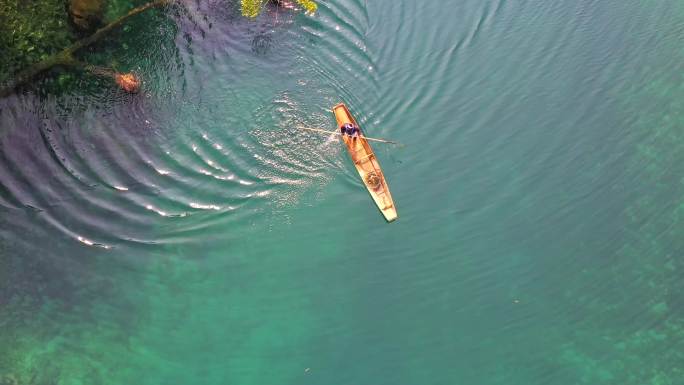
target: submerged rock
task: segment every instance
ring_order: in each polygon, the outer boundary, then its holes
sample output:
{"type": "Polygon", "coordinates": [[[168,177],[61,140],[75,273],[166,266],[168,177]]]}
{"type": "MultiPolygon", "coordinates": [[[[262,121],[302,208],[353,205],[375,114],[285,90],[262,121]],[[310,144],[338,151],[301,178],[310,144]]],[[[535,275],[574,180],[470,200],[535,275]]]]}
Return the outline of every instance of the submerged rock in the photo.
{"type": "Polygon", "coordinates": [[[106,0],[69,0],[69,13],[72,21],[75,26],[83,31],[92,30],[98,27],[102,24],[103,17],[106,6],[106,0]]]}
{"type": "Polygon", "coordinates": [[[8,375],[0,377],[0,385],[19,385],[19,383],[18,379],[14,376],[10,374],[11,375],[8,375]]]}

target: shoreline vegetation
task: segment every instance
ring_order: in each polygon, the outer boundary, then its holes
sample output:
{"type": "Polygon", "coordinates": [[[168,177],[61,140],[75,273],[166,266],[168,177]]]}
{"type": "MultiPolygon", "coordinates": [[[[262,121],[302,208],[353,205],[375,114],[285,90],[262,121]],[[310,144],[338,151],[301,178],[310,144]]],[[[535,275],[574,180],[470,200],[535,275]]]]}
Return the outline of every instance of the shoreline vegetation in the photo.
{"type": "MultiPolygon", "coordinates": [[[[98,42],[107,36],[113,31],[121,27],[130,19],[149,10],[175,5],[183,6],[183,0],[153,0],[130,10],[126,13],[96,30],[91,34],[76,41],[66,48],[51,55],[42,54],[41,60],[15,73],[7,84],[0,86],[0,98],[6,97],[14,93],[16,89],[29,83],[42,74],[56,67],[75,68],[84,70],[94,75],[112,78],[119,87],[129,93],[139,92],[141,82],[138,76],[132,72],[120,73],[112,69],[99,66],[93,66],[75,58],[77,52],[98,42]]],[[[105,2],[101,0],[89,1],[85,0],[77,1],[72,1],[68,11],[73,27],[82,31],[87,31],[101,22],[105,2]],[[87,3],[96,3],[89,7],[87,3]]],[[[244,17],[254,18],[260,14],[265,4],[269,2],[283,8],[295,9],[295,4],[284,0],[241,0],[241,12],[244,17]]],[[[293,0],[304,9],[307,14],[313,14],[317,9],[316,3],[311,0],[293,0]]],[[[20,45],[28,52],[34,51],[35,47],[21,41],[20,45]]],[[[68,24],[66,19],[55,24],[61,26],[68,24]]],[[[8,9],[3,9],[3,13],[7,13],[8,9]]],[[[23,26],[19,26],[20,30],[24,30],[23,26]]],[[[43,33],[35,35],[41,37],[43,33]]]]}
{"type": "Polygon", "coordinates": [[[77,41],[72,45],[53,55],[33,65],[18,73],[10,84],[0,90],[0,97],[4,97],[10,95],[17,88],[29,82],[42,73],[56,66],[73,67],[81,67],[94,74],[98,75],[111,76],[115,79],[126,78],[127,82],[118,83],[123,89],[137,92],[139,88],[139,81],[134,74],[120,74],[97,67],[92,67],[74,58],[76,52],[95,43],[107,35],[113,30],[121,26],[129,19],[148,10],[169,5],[178,0],[155,0],[144,5],[137,7],[110,23],[99,29],[94,33],[77,41]]]}

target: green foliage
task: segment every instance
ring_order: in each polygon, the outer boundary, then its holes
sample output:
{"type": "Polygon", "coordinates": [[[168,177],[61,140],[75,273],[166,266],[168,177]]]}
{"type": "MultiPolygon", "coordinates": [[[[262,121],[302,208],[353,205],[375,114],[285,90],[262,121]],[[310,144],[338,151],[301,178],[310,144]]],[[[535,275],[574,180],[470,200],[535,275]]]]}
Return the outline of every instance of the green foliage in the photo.
{"type": "Polygon", "coordinates": [[[298,3],[305,9],[307,13],[312,14],[317,10],[317,5],[314,1],[310,0],[297,0],[298,3]]]}
{"type": "Polygon", "coordinates": [[[256,17],[260,13],[264,3],[264,0],[241,0],[241,8],[242,14],[246,17],[256,17]]]}
{"type": "Polygon", "coordinates": [[[0,4],[0,63],[0,84],[7,80],[10,75],[45,58],[70,44],[76,39],[68,21],[68,17],[64,0],[23,1],[19,0],[2,0],[0,4]]]}

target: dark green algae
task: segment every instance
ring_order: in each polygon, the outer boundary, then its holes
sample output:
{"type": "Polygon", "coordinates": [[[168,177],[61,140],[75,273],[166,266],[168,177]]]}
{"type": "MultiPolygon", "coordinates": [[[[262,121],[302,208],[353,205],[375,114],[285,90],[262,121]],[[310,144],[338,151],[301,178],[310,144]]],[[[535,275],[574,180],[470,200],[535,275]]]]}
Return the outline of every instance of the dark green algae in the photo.
{"type": "MultiPolygon", "coordinates": [[[[684,60],[684,52],[675,40],[672,46],[665,44],[658,51],[662,55],[652,55],[642,61],[643,66],[635,76],[641,80],[615,93],[615,98],[620,101],[623,126],[638,130],[642,140],[631,150],[624,172],[639,181],[631,187],[621,222],[624,226],[621,238],[617,239],[607,255],[597,256],[592,268],[564,275],[562,279],[578,282],[557,301],[567,308],[574,332],[558,338],[565,341],[549,359],[549,366],[565,372],[573,384],[627,384],[672,385],[681,384],[684,377],[684,282],[684,179],[684,137],[681,130],[684,120],[682,77],[673,82],[668,62],[684,60]],[[586,287],[601,287],[600,295],[591,295],[586,287]]],[[[673,8],[672,18],[684,17],[684,6],[673,8]]],[[[579,247],[578,254],[591,255],[591,249],[579,247]]]]}
{"type": "Polygon", "coordinates": [[[69,24],[68,16],[64,0],[49,0],[35,1],[9,0],[0,2],[0,53],[0,84],[7,82],[13,74],[33,64],[46,59],[51,55],[70,45],[77,38],[76,34],[69,24]]]}

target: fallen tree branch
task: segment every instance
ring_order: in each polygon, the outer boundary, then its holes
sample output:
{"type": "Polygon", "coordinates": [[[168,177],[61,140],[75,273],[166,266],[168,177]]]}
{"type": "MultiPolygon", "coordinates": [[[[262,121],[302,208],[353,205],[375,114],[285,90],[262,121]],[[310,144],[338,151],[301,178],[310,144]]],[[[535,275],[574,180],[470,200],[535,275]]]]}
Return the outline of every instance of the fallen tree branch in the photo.
{"type": "Polygon", "coordinates": [[[77,67],[83,67],[85,64],[75,59],[74,55],[77,51],[93,44],[134,16],[152,9],[169,5],[179,0],[155,0],[131,10],[126,14],[109,23],[89,36],[77,41],[72,45],[51,56],[46,59],[32,65],[16,74],[10,84],[0,89],[0,98],[8,96],[13,93],[16,88],[27,83],[40,74],[56,66],[77,67]]]}
{"type": "Polygon", "coordinates": [[[91,35],[78,41],[70,47],[64,50],[70,54],[72,54],[79,50],[96,42],[108,33],[122,25],[127,20],[132,17],[151,9],[168,5],[174,2],[176,0],[155,0],[141,6],[134,8],[125,15],[122,16],[112,22],[101,28],[91,35]]]}

